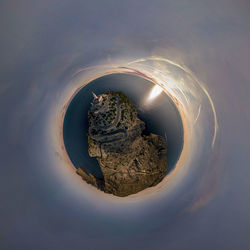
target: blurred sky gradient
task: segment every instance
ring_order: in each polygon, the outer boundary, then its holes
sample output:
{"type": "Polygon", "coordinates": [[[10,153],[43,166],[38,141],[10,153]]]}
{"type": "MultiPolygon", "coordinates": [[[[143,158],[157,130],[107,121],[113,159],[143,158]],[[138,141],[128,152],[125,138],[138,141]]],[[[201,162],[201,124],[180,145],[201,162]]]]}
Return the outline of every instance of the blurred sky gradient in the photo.
{"type": "Polygon", "coordinates": [[[216,250],[250,249],[250,142],[250,2],[246,0],[223,0],[217,1],[181,0],[131,0],[123,1],[79,0],[7,1],[0,2],[0,66],[0,161],[1,165],[0,186],[0,249],[38,249],[95,249],[99,250],[133,249],[216,250]],[[216,167],[209,171],[209,166],[198,176],[199,184],[190,183],[189,188],[179,191],[184,194],[180,197],[173,196],[171,203],[165,200],[157,201],[157,207],[153,204],[124,206],[116,204],[99,206],[99,204],[76,195],[72,186],[58,177],[52,162],[47,144],[50,139],[46,122],[51,106],[56,104],[71,76],[80,67],[93,65],[100,60],[110,60],[117,57],[139,57],[152,55],[169,56],[185,63],[206,86],[213,99],[217,111],[219,127],[217,145],[210,159],[199,159],[197,164],[204,165],[212,163],[216,167]]]}

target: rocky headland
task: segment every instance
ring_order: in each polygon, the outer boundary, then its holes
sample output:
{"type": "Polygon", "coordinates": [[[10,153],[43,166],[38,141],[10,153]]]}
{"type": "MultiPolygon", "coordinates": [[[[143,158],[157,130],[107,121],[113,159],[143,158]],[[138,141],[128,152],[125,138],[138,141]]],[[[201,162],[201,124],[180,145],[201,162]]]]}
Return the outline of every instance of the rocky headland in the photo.
{"type": "Polygon", "coordinates": [[[147,135],[143,133],[146,124],[138,118],[136,109],[129,98],[121,92],[115,92],[109,91],[97,96],[93,93],[94,98],[88,113],[89,128],[88,133],[89,155],[97,159],[103,173],[104,179],[99,179],[92,175],[85,172],[82,168],[78,168],[77,172],[87,183],[91,184],[105,192],[124,197],[138,192],[144,189],[158,184],[164,177],[167,169],[166,148],[166,142],[161,136],[154,134],[147,135]]]}

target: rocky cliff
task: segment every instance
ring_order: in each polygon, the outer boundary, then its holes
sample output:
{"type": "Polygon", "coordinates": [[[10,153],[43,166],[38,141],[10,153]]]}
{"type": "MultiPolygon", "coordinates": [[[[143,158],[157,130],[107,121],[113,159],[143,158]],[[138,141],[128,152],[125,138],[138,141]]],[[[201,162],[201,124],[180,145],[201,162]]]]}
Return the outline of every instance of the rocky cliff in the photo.
{"type": "Polygon", "coordinates": [[[88,142],[89,146],[89,155],[97,159],[103,173],[104,179],[102,180],[98,179],[91,174],[88,175],[82,168],[78,168],[77,173],[87,182],[108,193],[111,193],[117,196],[125,196],[136,193],[144,189],[157,184],[163,179],[166,172],[167,165],[166,152],[166,145],[165,141],[161,136],[153,134],[148,135],[142,134],[146,124],[137,117],[137,112],[134,106],[128,97],[121,92],[112,92],[110,91],[98,96],[94,95],[94,99],[89,110],[88,116],[89,124],[88,142]]]}

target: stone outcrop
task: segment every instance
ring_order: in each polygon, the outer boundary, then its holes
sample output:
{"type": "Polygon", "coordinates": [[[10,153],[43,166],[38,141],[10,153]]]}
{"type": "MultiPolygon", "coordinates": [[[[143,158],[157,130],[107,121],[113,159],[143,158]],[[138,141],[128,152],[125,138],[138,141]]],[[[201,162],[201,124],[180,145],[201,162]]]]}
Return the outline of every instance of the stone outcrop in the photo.
{"type": "Polygon", "coordinates": [[[89,126],[88,140],[89,148],[89,155],[97,159],[103,173],[104,179],[98,179],[91,174],[87,174],[82,168],[78,168],[77,173],[87,182],[106,192],[119,196],[125,196],[136,193],[144,189],[158,184],[165,176],[167,166],[166,151],[166,145],[165,141],[161,136],[153,134],[147,135],[143,134],[145,127],[145,123],[138,118],[136,109],[128,97],[121,92],[112,92],[110,91],[98,96],[94,94],[94,99],[88,114],[89,126]]]}

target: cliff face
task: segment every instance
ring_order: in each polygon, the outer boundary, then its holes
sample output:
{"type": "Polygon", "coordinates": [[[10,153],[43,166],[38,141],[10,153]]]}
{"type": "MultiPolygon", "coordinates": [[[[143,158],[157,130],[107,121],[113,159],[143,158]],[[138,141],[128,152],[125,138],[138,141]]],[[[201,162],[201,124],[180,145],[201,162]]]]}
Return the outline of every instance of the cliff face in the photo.
{"type": "Polygon", "coordinates": [[[145,128],[145,124],[137,116],[137,112],[129,98],[120,92],[112,92],[110,91],[98,96],[94,95],[94,99],[88,114],[89,124],[88,142],[89,144],[89,155],[97,159],[103,173],[104,180],[100,180],[90,174],[90,176],[80,168],[76,171],[86,181],[107,193],[111,193],[118,196],[125,196],[136,193],[148,187],[158,184],[164,177],[167,168],[166,149],[166,144],[164,139],[160,136],[154,134],[144,135],[142,133],[145,128]]]}

